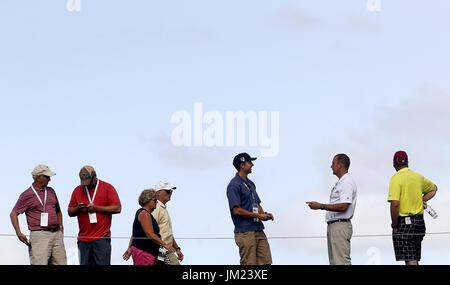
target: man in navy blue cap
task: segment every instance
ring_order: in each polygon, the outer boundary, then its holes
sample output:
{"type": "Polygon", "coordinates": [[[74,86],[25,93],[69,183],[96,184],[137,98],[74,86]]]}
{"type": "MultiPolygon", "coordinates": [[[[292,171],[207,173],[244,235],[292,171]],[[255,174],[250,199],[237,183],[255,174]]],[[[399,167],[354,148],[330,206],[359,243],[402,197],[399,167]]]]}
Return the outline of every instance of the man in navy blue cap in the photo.
{"type": "Polygon", "coordinates": [[[235,227],[234,231],[236,244],[239,248],[240,258],[240,265],[268,265],[272,264],[271,250],[266,236],[264,233],[264,226],[262,221],[274,220],[273,215],[264,211],[261,205],[261,201],[256,191],[256,185],[247,177],[252,172],[253,162],[258,158],[252,158],[248,153],[241,153],[236,156],[233,161],[234,166],[238,172],[228,185],[227,190],[227,194],[232,220],[235,227]]]}

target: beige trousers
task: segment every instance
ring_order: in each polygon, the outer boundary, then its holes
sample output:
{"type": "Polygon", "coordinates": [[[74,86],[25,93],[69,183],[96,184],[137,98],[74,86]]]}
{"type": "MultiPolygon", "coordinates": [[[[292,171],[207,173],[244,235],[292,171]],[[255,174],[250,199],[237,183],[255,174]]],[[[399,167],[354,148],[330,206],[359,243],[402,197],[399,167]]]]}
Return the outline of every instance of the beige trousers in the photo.
{"type": "Polygon", "coordinates": [[[172,252],[169,252],[168,255],[168,257],[170,261],[170,265],[180,265],[180,263],[176,254],[172,252]]]}
{"type": "Polygon", "coordinates": [[[239,233],[235,233],[235,241],[239,249],[240,257],[240,265],[272,265],[272,259],[270,247],[266,236],[263,231],[251,231],[253,232],[239,233]]]}
{"type": "Polygon", "coordinates": [[[30,238],[29,254],[30,260],[31,265],[67,265],[66,253],[63,239],[63,235],[61,231],[52,232],[48,231],[31,231],[30,238]]]}
{"type": "Polygon", "coordinates": [[[336,222],[328,225],[327,232],[328,252],[330,265],[351,265],[350,248],[350,242],[353,232],[352,225],[350,221],[344,222],[336,222]]]}

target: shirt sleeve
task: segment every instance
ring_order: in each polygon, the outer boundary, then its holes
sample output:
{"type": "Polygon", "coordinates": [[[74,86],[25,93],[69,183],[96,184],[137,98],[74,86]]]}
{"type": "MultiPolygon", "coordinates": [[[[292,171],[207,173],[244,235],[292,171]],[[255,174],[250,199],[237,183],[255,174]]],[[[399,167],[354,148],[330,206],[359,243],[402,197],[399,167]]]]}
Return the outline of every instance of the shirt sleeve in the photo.
{"type": "Polygon", "coordinates": [[[75,188],[72,194],[70,202],[68,207],[71,208],[75,207],[79,204],[78,203],[76,196],[77,188],[79,187],[75,188]]]}
{"type": "Polygon", "coordinates": [[[391,178],[388,197],[388,202],[395,201],[400,201],[401,188],[397,177],[395,176],[391,178]]]}
{"type": "Polygon", "coordinates": [[[230,183],[228,186],[227,191],[227,195],[230,209],[232,209],[237,206],[237,207],[241,207],[241,201],[239,193],[240,188],[239,187],[239,186],[234,183],[230,183]]]}
{"type": "Polygon", "coordinates": [[[13,209],[13,211],[19,213],[19,214],[23,214],[28,208],[28,204],[27,200],[28,200],[26,197],[25,192],[21,194],[13,209]]]}
{"type": "Polygon", "coordinates": [[[344,181],[341,186],[341,188],[339,192],[339,197],[337,203],[347,203],[352,204],[353,202],[353,186],[349,183],[344,181]]]}
{"type": "Polygon", "coordinates": [[[259,206],[261,204],[261,200],[259,196],[255,190],[256,198],[255,196],[256,202],[259,206]]]}
{"type": "Polygon", "coordinates": [[[61,212],[61,210],[58,198],[56,194],[56,191],[52,188],[51,187],[51,191],[53,191],[53,196],[54,194],[56,205],[55,203],[55,208],[57,213],[60,212],[61,212]]]}
{"type": "Polygon", "coordinates": [[[435,185],[434,183],[424,177],[423,180],[423,194],[429,193],[430,192],[434,189],[435,185]]]}
{"type": "Polygon", "coordinates": [[[108,185],[110,186],[108,190],[108,201],[110,206],[117,206],[121,205],[121,203],[117,192],[113,186],[112,185],[108,185]]]}

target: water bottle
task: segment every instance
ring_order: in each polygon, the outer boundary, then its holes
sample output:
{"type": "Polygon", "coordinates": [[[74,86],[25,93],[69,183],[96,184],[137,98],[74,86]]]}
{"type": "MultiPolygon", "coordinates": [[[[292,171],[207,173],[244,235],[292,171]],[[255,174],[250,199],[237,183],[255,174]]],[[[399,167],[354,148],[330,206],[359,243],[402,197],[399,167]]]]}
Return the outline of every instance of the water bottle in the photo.
{"type": "Polygon", "coordinates": [[[428,205],[427,206],[425,209],[430,215],[433,219],[436,219],[438,216],[434,209],[432,208],[428,205]]]}

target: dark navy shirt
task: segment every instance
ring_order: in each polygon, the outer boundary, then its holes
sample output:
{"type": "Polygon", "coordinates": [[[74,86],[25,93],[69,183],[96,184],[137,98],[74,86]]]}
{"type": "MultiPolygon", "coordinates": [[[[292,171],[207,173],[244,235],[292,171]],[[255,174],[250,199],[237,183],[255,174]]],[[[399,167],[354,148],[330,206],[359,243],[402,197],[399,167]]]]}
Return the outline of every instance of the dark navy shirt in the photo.
{"type": "Polygon", "coordinates": [[[261,221],[255,222],[253,218],[249,219],[233,214],[233,208],[237,206],[250,212],[253,212],[253,205],[260,205],[261,201],[256,191],[256,187],[254,183],[249,179],[245,180],[237,174],[230,182],[227,188],[227,196],[229,204],[229,208],[231,213],[232,220],[235,226],[235,233],[241,232],[243,233],[253,231],[261,231],[265,228],[261,221]]]}
{"type": "Polygon", "coordinates": [[[153,229],[154,233],[161,239],[160,230],[157,221],[153,217],[146,209],[141,208],[136,212],[135,219],[133,225],[133,238],[132,245],[137,248],[144,251],[148,252],[156,256],[158,255],[160,246],[152,239],[148,239],[146,234],[141,224],[138,219],[139,215],[142,211],[147,211],[150,215],[152,221],[153,229]]]}

